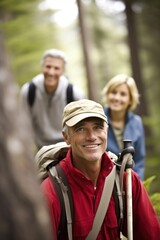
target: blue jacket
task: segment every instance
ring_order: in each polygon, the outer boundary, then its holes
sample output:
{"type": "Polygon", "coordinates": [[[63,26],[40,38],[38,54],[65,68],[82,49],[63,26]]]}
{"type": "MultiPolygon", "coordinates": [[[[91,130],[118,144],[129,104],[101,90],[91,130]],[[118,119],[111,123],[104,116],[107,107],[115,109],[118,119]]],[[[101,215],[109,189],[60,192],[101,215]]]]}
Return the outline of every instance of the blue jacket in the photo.
{"type": "MultiPolygon", "coordinates": [[[[144,164],[146,152],[145,145],[145,141],[144,130],[141,117],[131,112],[127,112],[126,118],[126,122],[124,130],[124,134],[123,139],[128,139],[132,140],[132,144],[135,150],[134,156],[133,157],[135,164],[134,168],[133,169],[138,175],[141,180],[145,179],[144,178],[144,164]]],[[[119,146],[115,135],[113,130],[111,121],[110,116],[110,112],[109,108],[105,108],[104,110],[109,122],[108,137],[107,151],[110,151],[116,154],[116,155],[122,151],[119,146]]]]}

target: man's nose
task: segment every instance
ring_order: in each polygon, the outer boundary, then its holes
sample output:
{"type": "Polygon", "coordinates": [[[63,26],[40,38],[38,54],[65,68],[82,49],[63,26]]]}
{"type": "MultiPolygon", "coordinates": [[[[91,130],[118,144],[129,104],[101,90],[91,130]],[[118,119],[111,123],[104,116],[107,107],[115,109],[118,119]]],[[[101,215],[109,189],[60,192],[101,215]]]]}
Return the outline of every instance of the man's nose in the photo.
{"type": "Polygon", "coordinates": [[[86,138],[90,140],[95,140],[96,139],[96,135],[94,131],[89,129],[88,131],[87,129],[86,138]]]}

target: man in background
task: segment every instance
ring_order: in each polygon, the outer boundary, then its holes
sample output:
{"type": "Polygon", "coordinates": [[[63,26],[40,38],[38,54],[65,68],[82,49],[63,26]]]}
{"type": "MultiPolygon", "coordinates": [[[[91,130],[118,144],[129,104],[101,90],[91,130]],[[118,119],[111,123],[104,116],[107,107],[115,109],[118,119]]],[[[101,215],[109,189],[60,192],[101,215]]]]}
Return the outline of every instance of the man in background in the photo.
{"type": "Polygon", "coordinates": [[[35,143],[38,149],[44,145],[54,144],[55,143],[63,140],[62,131],[61,133],[62,125],[62,115],[65,105],[69,102],[77,100],[84,98],[83,92],[79,87],[75,85],[69,84],[67,77],[65,75],[65,67],[67,60],[64,52],[56,49],[50,49],[44,52],[41,63],[42,67],[42,73],[34,77],[31,82],[27,82],[22,86],[21,93],[22,103],[27,111],[32,124],[35,139],[35,143]]]}

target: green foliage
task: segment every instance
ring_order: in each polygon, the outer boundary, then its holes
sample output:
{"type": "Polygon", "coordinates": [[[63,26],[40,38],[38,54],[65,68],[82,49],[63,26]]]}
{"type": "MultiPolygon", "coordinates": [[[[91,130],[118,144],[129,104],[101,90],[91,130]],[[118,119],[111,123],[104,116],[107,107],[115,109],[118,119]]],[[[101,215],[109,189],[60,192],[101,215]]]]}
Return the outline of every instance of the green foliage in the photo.
{"type": "Polygon", "coordinates": [[[157,176],[152,176],[148,178],[143,182],[143,183],[148,193],[153,206],[157,214],[157,215],[159,218],[160,220],[160,193],[155,193],[151,194],[151,185],[153,181],[156,177],[157,176]]]}
{"type": "Polygon", "coordinates": [[[31,79],[37,74],[41,71],[40,66],[40,60],[43,53],[47,48],[51,48],[57,45],[56,34],[56,28],[54,24],[50,22],[50,17],[53,12],[47,11],[42,11],[38,10],[38,5],[40,2],[40,0],[27,1],[27,0],[20,1],[16,0],[6,0],[8,1],[1,0],[0,4],[2,23],[3,30],[5,34],[6,43],[6,47],[9,54],[11,66],[16,80],[20,86],[31,79]]]}
{"type": "Polygon", "coordinates": [[[31,1],[21,0],[22,1],[16,0],[1,0],[0,3],[0,15],[2,19],[6,21],[11,20],[16,17],[20,15],[28,15],[28,13],[33,12],[36,6],[36,4],[40,1],[36,0],[31,1]]]}
{"type": "MultiPolygon", "coordinates": [[[[153,0],[152,2],[144,0],[137,1],[141,4],[141,13],[136,15],[138,23],[137,26],[139,30],[139,37],[141,48],[140,47],[142,74],[143,72],[144,81],[146,88],[146,94],[148,103],[148,107],[150,114],[150,118],[149,120],[150,126],[153,132],[153,139],[147,139],[147,142],[153,144],[151,145],[157,146],[157,151],[159,147],[157,143],[158,143],[159,139],[160,129],[159,119],[160,119],[159,101],[160,83],[159,85],[160,71],[159,65],[160,57],[160,47],[159,49],[160,33],[159,29],[160,21],[160,0],[153,0]]],[[[150,152],[153,154],[153,151],[150,152]]]]}
{"type": "Polygon", "coordinates": [[[85,6],[87,15],[88,24],[90,27],[90,31],[92,35],[92,41],[94,45],[94,56],[92,52],[92,60],[95,67],[94,72],[95,79],[98,79],[99,84],[98,85],[100,92],[108,80],[115,75],[119,73],[124,72],[130,74],[130,69],[129,52],[128,45],[126,42],[127,31],[121,22],[116,20],[117,15],[111,15],[104,9],[99,7],[96,1],[91,1],[91,3],[85,6]]]}
{"type": "Polygon", "coordinates": [[[144,181],[143,182],[144,185],[148,193],[150,192],[151,188],[151,184],[156,177],[157,176],[152,176],[148,178],[144,181]]]}
{"type": "Polygon", "coordinates": [[[156,210],[156,212],[160,220],[160,193],[155,193],[151,195],[150,198],[155,210],[156,210]]]}

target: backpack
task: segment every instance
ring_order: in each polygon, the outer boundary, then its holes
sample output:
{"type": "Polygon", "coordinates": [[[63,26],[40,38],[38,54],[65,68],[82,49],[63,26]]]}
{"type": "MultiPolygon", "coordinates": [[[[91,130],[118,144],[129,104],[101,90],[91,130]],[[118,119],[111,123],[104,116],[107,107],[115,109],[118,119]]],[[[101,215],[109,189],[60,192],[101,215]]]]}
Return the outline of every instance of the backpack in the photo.
{"type": "MultiPolygon", "coordinates": [[[[32,107],[33,106],[36,95],[36,86],[33,81],[30,81],[29,86],[27,100],[30,107],[32,107]]],[[[68,83],[66,94],[66,100],[67,104],[73,101],[74,101],[73,94],[73,85],[70,83],[68,83]]]]}
{"type": "MultiPolygon", "coordinates": [[[[64,142],[60,142],[55,144],[42,147],[37,153],[35,157],[35,160],[38,167],[38,176],[41,182],[42,181],[49,176],[51,181],[52,182],[59,199],[61,210],[61,214],[60,223],[58,231],[58,239],[64,240],[67,235],[72,231],[72,227],[74,212],[71,190],[66,176],[64,172],[59,163],[66,155],[70,146],[64,142]]],[[[120,168],[118,163],[116,178],[113,190],[113,194],[115,202],[115,209],[118,221],[119,227],[119,233],[121,236],[123,222],[124,210],[125,198],[123,190],[123,184],[119,181],[124,181],[120,179],[120,168]]],[[[107,152],[110,158],[114,164],[116,164],[118,157],[111,152],[107,152]]]]}

